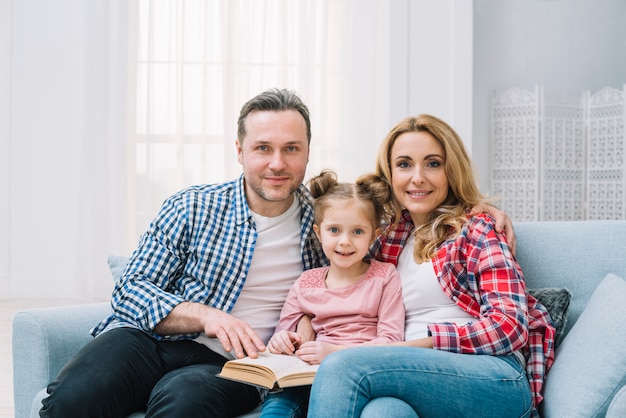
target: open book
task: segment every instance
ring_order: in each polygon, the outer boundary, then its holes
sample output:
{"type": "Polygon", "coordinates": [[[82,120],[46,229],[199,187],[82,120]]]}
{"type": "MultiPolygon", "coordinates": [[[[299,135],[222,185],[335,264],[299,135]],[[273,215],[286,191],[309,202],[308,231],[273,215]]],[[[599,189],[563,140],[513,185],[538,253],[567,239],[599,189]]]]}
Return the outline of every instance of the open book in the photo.
{"type": "Polygon", "coordinates": [[[247,357],[226,362],[218,376],[221,377],[269,389],[272,391],[277,391],[281,388],[312,384],[315,375],[319,365],[312,365],[292,355],[273,354],[267,351],[259,353],[258,359],[247,357]]]}

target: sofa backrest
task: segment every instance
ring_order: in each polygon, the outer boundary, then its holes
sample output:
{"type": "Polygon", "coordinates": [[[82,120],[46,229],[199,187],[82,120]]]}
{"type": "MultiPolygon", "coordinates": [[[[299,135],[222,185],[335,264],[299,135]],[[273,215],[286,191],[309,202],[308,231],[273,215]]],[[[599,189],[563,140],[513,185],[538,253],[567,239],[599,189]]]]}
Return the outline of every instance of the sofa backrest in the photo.
{"type": "Polygon", "coordinates": [[[580,315],[596,286],[610,272],[626,279],[626,220],[573,221],[523,222],[513,223],[517,239],[516,257],[522,268],[529,289],[551,287],[566,288],[572,293],[565,333],[569,331],[580,315]]]}

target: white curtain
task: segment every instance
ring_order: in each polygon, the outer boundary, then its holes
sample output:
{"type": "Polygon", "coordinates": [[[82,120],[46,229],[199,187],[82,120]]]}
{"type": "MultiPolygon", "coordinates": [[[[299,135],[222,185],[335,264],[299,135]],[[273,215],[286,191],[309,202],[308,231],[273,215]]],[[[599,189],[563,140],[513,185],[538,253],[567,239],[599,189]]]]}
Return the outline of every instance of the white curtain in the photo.
{"type": "Polygon", "coordinates": [[[311,110],[313,137],[308,177],[327,167],[335,169],[343,180],[352,180],[359,174],[372,169],[377,145],[392,122],[389,118],[389,91],[390,3],[373,0],[150,0],[117,1],[101,0],[13,1],[12,7],[9,51],[0,50],[1,65],[10,69],[10,83],[1,83],[3,102],[10,110],[8,135],[2,138],[1,151],[10,154],[8,167],[1,169],[0,191],[8,197],[7,216],[0,225],[7,231],[0,252],[0,280],[8,290],[0,298],[62,298],[86,300],[109,298],[112,284],[105,261],[108,254],[129,255],[165,197],[190,184],[225,181],[241,173],[235,157],[236,121],[242,103],[270,86],[296,90],[311,110]]]}
{"type": "Polygon", "coordinates": [[[315,147],[324,146],[319,138],[324,138],[322,119],[315,111],[333,103],[327,92],[333,53],[339,42],[329,37],[332,9],[327,0],[239,0],[139,0],[132,12],[131,22],[136,23],[136,49],[130,55],[136,58],[130,91],[136,92],[132,109],[135,113],[130,119],[132,152],[131,166],[135,165],[135,179],[131,183],[135,218],[133,228],[138,233],[145,228],[164,198],[186,185],[227,180],[236,177],[241,170],[235,156],[236,122],[240,107],[245,101],[270,87],[288,88],[296,91],[311,108],[315,147]]]}

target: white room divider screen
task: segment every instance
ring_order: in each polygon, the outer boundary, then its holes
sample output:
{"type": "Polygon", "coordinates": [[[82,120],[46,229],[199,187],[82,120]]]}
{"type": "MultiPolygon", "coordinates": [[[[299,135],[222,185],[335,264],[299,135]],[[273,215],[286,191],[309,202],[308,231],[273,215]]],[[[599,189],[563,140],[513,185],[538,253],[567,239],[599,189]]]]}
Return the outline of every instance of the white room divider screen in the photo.
{"type": "Polygon", "coordinates": [[[606,219],[626,219],[626,108],[625,104],[626,90],[625,84],[622,90],[607,87],[594,94],[587,91],[577,95],[546,93],[543,87],[536,86],[532,91],[514,88],[495,94],[492,100],[491,117],[492,151],[491,194],[500,198],[498,204],[516,221],[606,219]]]}

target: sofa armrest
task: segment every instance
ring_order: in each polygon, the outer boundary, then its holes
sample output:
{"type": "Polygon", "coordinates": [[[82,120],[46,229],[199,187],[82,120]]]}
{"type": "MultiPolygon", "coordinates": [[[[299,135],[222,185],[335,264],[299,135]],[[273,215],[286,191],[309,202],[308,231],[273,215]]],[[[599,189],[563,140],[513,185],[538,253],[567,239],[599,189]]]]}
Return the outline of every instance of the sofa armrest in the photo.
{"type": "Polygon", "coordinates": [[[83,305],[32,309],[19,311],[13,316],[12,329],[13,378],[15,418],[28,418],[31,408],[33,399],[38,392],[46,388],[49,382],[54,379],[60,370],[79,349],[93,338],[89,333],[90,329],[110,314],[111,310],[109,302],[83,305]]]}

